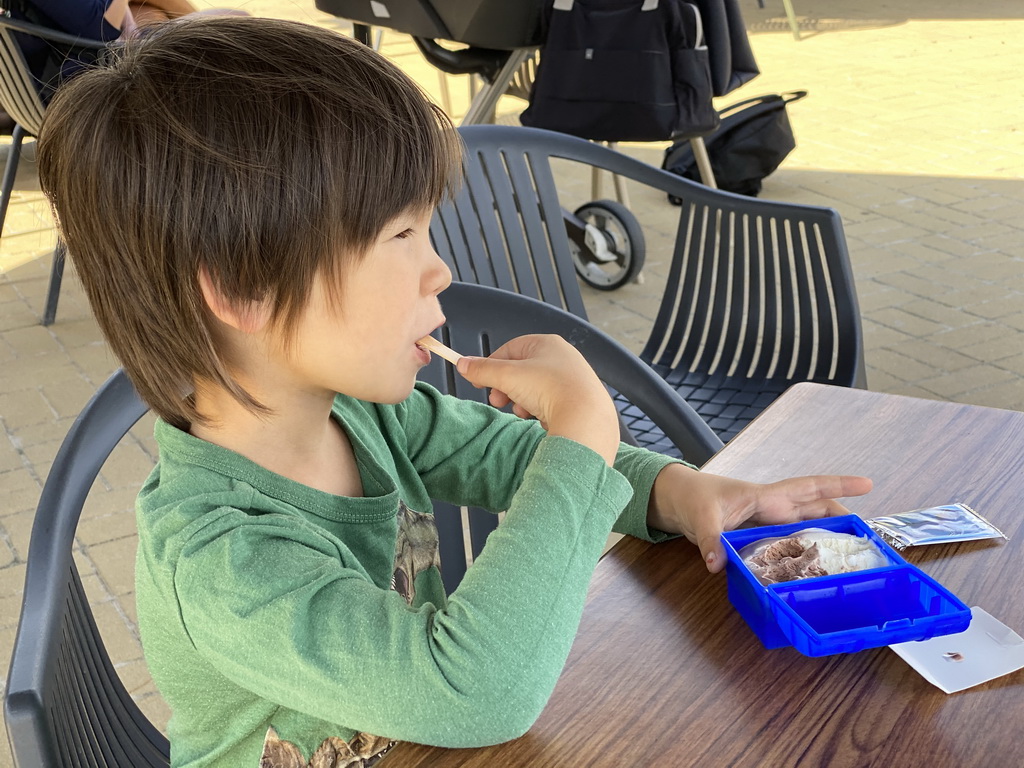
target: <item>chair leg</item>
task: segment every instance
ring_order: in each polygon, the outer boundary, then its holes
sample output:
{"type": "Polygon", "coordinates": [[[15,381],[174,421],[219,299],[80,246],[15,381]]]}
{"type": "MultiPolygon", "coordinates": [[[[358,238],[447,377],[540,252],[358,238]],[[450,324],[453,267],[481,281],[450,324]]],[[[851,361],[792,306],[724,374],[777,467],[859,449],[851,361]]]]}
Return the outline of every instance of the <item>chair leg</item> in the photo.
{"type": "Polygon", "coordinates": [[[54,252],[49,285],[42,325],[48,326],[54,323],[61,288],[66,252],[66,246],[58,236],[57,245],[54,252]]]}
{"type": "Polygon", "coordinates": [[[2,234],[7,210],[12,193],[19,163],[22,143],[26,133],[22,126],[16,124],[13,130],[11,143],[0,190],[0,234],[2,234]]]}

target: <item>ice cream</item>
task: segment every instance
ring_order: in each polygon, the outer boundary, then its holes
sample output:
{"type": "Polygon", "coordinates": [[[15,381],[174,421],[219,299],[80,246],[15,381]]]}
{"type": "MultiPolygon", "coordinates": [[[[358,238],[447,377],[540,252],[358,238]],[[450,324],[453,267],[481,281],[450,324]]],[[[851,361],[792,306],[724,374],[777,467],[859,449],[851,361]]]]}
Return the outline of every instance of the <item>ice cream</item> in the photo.
{"type": "Polygon", "coordinates": [[[818,528],[808,528],[788,537],[767,538],[752,543],[741,549],[739,554],[753,574],[764,585],[800,579],[856,571],[885,566],[889,563],[875,544],[866,537],[836,532],[818,528]]]}

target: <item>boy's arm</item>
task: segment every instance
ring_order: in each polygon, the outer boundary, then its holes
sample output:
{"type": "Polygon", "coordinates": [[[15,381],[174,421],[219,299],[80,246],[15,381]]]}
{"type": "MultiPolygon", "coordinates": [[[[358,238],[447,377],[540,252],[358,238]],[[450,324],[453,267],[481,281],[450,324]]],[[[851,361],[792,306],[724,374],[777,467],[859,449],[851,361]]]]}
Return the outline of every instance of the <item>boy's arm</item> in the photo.
{"type": "Polygon", "coordinates": [[[484,404],[441,394],[429,385],[418,384],[412,395],[395,410],[406,444],[402,450],[431,498],[497,511],[507,509],[529,463],[546,433],[536,421],[522,419],[484,404]]]}
{"type": "Polygon", "coordinates": [[[617,413],[608,393],[580,353],[559,336],[533,335],[516,338],[497,349],[487,358],[462,357],[458,364],[459,373],[475,386],[489,389],[489,403],[498,408],[508,405],[521,420],[515,421],[484,406],[473,407],[434,397],[428,402],[421,398],[411,399],[406,411],[407,451],[429,493],[435,498],[497,510],[505,509],[542,434],[569,439],[598,453],[609,464],[613,463],[618,447],[617,413]]]}
{"type": "Polygon", "coordinates": [[[410,608],[396,592],[372,583],[336,541],[314,528],[277,514],[252,518],[230,509],[194,535],[178,560],[174,584],[182,618],[192,643],[222,675],[282,705],[349,728],[390,738],[454,747],[481,746],[517,737],[533,723],[552,692],[576,631],[590,577],[612,524],[632,492],[625,480],[594,452],[566,438],[548,437],[539,446],[504,520],[445,607],[410,608]]]}
{"type": "MultiPolygon", "coordinates": [[[[538,422],[519,418],[488,406],[443,395],[429,385],[421,384],[399,411],[416,470],[432,498],[495,510],[506,510],[538,443],[546,434],[538,422]]],[[[635,493],[614,527],[614,531],[652,541],[661,541],[676,535],[663,532],[647,520],[652,487],[661,470],[671,464],[693,465],[641,448],[620,443],[614,466],[630,483],[635,493]]]]}

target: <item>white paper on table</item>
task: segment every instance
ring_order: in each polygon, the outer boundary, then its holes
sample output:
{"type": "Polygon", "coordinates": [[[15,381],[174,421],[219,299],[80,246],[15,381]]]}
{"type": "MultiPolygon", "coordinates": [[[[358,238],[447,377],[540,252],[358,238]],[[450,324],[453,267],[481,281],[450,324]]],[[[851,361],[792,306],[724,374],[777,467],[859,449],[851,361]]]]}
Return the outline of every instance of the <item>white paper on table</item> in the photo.
{"type": "Polygon", "coordinates": [[[927,680],[947,693],[954,693],[1024,668],[1024,639],[979,607],[971,607],[972,620],[967,630],[959,633],[941,636],[922,641],[905,642],[888,646],[927,680]]]}

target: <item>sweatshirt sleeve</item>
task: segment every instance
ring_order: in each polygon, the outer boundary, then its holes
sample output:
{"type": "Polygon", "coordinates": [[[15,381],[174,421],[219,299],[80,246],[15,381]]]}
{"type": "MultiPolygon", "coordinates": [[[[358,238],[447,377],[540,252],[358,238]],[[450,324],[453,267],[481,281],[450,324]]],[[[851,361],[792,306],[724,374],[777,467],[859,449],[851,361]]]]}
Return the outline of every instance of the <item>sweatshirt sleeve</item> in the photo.
{"type": "Polygon", "coordinates": [[[642,448],[621,443],[616,458],[615,467],[629,482],[634,492],[630,501],[616,522],[613,529],[617,533],[626,534],[652,542],[660,542],[678,536],[648,527],[646,520],[651,491],[658,474],[669,464],[681,464],[696,469],[695,465],[642,448]]]}
{"type": "Polygon", "coordinates": [[[633,492],[625,479],[587,448],[563,438],[545,437],[539,444],[502,523],[445,607],[428,604],[412,609],[396,592],[373,585],[352,560],[346,561],[341,543],[308,524],[282,515],[246,516],[227,507],[192,535],[178,560],[174,580],[181,617],[191,641],[205,659],[234,682],[288,707],[328,721],[395,739],[451,747],[481,746],[515,738],[531,726],[551,694],[577,630],[589,581],[610,528],[633,492]]]}
{"type": "Polygon", "coordinates": [[[494,511],[507,510],[538,445],[547,435],[538,422],[519,418],[485,404],[444,395],[429,385],[419,383],[409,398],[395,412],[407,443],[402,448],[431,497],[460,505],[475,506],[494,511]]]}
{"type": "MultiPolygon", "coordinates": [[[[433,498],[495,510],[505,510],[522,474],[544,432],[537,422],[520,419],[487,406],[443,395],[428,385],[421,384],[403,407],[402,422],[417,472],[433,498]]],[[[647,527],[646,520],[650,492],[658,473],[669,464],[680,463],[695,469],[694,465],[642,448],[621,443],[614,467],[626,478],[633,490],[633,495],[614,526],[615,532],[631,535],[648,541],[659,542],[675,536],[647,527]]]]}

